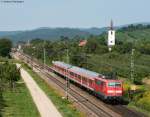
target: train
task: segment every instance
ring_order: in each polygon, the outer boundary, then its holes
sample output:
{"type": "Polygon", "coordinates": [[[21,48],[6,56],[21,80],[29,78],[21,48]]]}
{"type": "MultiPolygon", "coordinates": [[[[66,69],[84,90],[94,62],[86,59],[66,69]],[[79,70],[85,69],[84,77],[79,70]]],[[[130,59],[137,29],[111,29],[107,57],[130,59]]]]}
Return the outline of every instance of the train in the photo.
{"type": "Polygon", "coordinates": [[[55,72],[67,78],[71,81],[72,81],[85,88],[92,92],[98,97],[104,100],[121,100],[123,95],[123,81],[118,79],[112,79],[108,77],[105,75],[100,74],[86,69],[75,66],[59,61],[54,61],[53,60],[51,69],[55,72]]]}

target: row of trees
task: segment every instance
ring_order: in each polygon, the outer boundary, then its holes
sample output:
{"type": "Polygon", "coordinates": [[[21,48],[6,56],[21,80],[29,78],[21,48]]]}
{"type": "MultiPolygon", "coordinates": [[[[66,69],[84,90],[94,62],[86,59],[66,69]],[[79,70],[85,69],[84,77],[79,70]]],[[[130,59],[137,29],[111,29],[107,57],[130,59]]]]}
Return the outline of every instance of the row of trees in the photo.
{"type": "Polygon", "coordinates": [[[118,30],[120,31],[124,31],[122,32],[127,31],[132,31],[145,29],[149,29],[150,27],[150,25],[138,24],[134,24],[136,25],[132,24],[127,26],[126,26],[118,30]]]}
{"type": "Polygon", "coordinates": [[[11,50],[12,46],[12,42],[8,39],[2,38],[4,39],[0,39],[0,56],[4,57],[8,56],[6,57],[9,57],[9,54],[11,50]]]}
{"type": "Polygon", "coordinates": [[[13,91],[15,88],[15,82],[19,80],[20,78],[20,73],[18,69],[17,69],[15,64],[11,63],[9,63],[5,58],[5,60],[2,58],[0,58],[0,117],[1,115],[1,109],[2,109],[4,105],[3,101],[4,103],[3,99],[4,101],[3,96],[3,92],[4,92],[9,89],[9,90],[13,91]]]}
{"type": "Polygon", "coordinates": [[[0,115],[1,117],[1,112],[2,108],[6,105],[4,105],[3,92],[9,89],[13,90],[15,87],[15,82],[19,80],[20,78],[20,73],[18,69],[17,70],[16,65],[8,61],[10,60],[6,59],[10,57],[10,53],[12,46],[12,42],[8,39],[0,39],[0,115]]]}

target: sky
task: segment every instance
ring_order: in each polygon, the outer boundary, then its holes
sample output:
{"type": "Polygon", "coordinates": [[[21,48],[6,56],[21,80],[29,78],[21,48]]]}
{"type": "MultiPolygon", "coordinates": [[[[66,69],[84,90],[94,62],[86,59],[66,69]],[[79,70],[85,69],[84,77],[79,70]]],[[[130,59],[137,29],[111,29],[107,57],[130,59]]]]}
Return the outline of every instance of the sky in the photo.
{"type": "Polygon", "coordinates": [[[11,1],[9,3],[3,2],[6,0],[0,0],[0,31],[5,31],[24,30],[28,30],[35,29],[41,27],[65,27],[80,28],[101,27],[105,27],[109,26],[111,18],[114,22],[115,27],[121,25],[142,22],[150,22],[150,9],[149,4],[150,6],[150,0],[23,0],[16,0],[14,1],[24,1],[22,2],[13,2],[14,0],[9,0],[7,1],[11,1]]]}

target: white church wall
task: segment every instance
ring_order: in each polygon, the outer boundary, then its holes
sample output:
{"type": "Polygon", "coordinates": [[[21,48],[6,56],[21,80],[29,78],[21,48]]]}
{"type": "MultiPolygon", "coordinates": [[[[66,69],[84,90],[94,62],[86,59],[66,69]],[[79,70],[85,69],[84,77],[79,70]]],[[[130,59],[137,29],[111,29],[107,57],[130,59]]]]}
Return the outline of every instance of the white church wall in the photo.
{"type": "Polygon", "coordinates": [[[108,33],[108,46],[114,46],[115,44],[115,31],[113,30],[109,30],[108,33]]]}

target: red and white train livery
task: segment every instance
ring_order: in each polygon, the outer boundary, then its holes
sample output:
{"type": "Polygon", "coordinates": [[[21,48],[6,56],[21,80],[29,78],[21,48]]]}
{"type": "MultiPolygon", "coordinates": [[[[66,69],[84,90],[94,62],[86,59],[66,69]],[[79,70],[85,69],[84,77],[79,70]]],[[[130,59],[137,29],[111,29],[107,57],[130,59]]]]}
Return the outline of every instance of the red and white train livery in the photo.
{"type": "Polygon", "coordinates": [[[79,67],[73,66],[69,64],[67,64],[63,62],[58,61],[54,61],[52,62],[53,64],[52,69],[57,73],[58,73],[64,76],[69,78],[69,79],[86,88],[92,91],[99,97],[103,98],[104,100],[119,99],[122,97],[123,93],[123,89],[122,82],[121,80],[113,79],[107,79],[106,76],[100,74],[95,72],[84,69],[79,67]]]}

